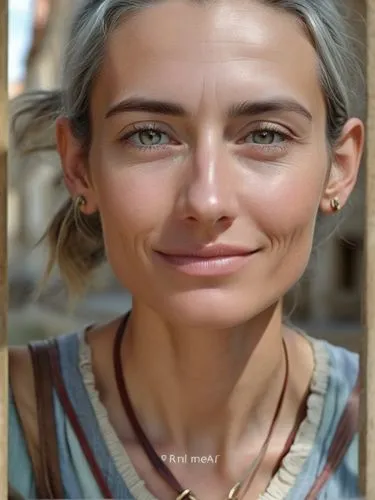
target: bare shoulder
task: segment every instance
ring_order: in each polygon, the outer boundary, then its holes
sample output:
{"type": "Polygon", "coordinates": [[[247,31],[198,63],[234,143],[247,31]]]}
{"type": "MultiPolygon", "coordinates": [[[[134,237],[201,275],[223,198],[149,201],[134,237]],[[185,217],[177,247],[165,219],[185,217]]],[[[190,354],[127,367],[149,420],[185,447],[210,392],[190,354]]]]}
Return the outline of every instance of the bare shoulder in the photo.
{"type": "Polygon", "coordinates": [[[30,446],[37,446],[37,438],[38,434],[37,425],[37,411],[32,361],[29,351],[27,347],[13,347],[9,349],[9,372],[10,384],[18,414],[25,433],[27,433],[30,446]]]}
{"type": "Polygon", "coordinates": [[[34,393],[34,389],[33,370],[31,358],[29,351],[27,347],[11,347],[9,350],[9,374],[11,386],[17,398],[17,402],[27,401],[33,398],[31,397],[34,393]]]}

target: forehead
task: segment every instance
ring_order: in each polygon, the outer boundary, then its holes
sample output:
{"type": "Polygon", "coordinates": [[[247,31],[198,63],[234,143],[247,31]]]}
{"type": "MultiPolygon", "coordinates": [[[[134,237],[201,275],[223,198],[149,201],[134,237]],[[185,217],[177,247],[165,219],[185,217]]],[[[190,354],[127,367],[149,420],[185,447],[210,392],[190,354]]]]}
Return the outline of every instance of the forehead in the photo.
{"type": "Polygon", "coordinates": [[[167,0],[147,8],[122,23],[110,37],[107,43],[104,64],[94,89],[94,106],[107,107],[130,94],[172,100],[186,105],[192,112],[197,111],[202,102],[219,102],[226,106],[238,99],[265,98],[276,95],[294,97],[314,112],[314,107],[324,106],[318,75],[317,55],[301,23],[292,15],[265,5],[255,0],[236,0],[209,3],[204,6],[184,0],[167,0]]]}

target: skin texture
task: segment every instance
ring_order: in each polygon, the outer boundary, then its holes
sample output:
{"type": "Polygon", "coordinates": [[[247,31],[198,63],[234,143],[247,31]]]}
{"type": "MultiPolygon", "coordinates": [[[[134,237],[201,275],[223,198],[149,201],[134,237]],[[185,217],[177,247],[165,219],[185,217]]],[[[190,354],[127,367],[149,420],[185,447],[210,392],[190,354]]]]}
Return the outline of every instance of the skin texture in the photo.
{"type": "MultiPolygon", "coordinates": [[[[309,260],[317,212],[330,213],[330,200],[337,195],[343,207],[355,184],[363,145],[363,125],[358,119],[349,120],[333,153],[329,149],[326,138],[326,111],[317,72],[317,56],[298,20],[255,1],[220,2],[206,8],[179,0],[161,3],[124,22],[109,39],[105,60],[93,90],[91,105],[93,136],[88,158],[70,131],[69,123],[63,117],[57,123],[57,140],[66,182],[72,196],[85,195],[85,213],[100,211],[108,259],[118,279],[133,294],[134,306],[121,354],[129,393],[146,433],[160,454],[221,455],[217,465],[167,464],[185,486],[193,488],[199,498],[222,499],[256,455],[266,435],[282,386],[285,369],[281,338],[287,341],[291,372],[282,412],[266,457],[246,498],[253,498],[266,488],[277,458],[294,423],[297,411],[310,382],[314,361],[309,343],[282,324],[282,297],[299,280],[309,260]],[[230,244],[257,251],[241,270],[225,276],[190,276],[165,263],[155,255],[155,250],[172,252],[202,249],[215,243],[230,244]],[[107,113],[121,102],[132,98],[172,102],[185,109],[183,116],[147,111],[107,113]],[[235,117],[228,116],[228,110],[245,102],[261,102],[294,102],[293,109],[263,111],[235,117]],[[152,124],[154,134],[139,133],[139,126],[152,124]],[[139,146],[151,137],[159,145],[146,149],[139,146]],[[306,112],[295,111],[295,103],[306,112]]],[[[98,389],[111,421],[149,490],[160,498],[176,498],[152,470],[135,439],[122,410],[114,382],[111,352],[117,321],[94,328],[87,333],[98,389]]]]}

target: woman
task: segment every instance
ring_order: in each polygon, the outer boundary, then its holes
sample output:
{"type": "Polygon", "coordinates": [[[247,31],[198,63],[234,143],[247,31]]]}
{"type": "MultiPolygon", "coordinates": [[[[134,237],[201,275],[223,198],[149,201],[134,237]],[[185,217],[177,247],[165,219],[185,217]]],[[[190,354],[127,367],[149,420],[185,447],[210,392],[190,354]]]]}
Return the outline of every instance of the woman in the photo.
{"type": "Polygon", "coordinates": [[[357,356],[296,331],[283,323],[282,298],[302,275],[309,260],[318,213],[329,216],[345,205],[356,182],[363,146],[363,123],[349,112],[349,69],[355,70],[344,23],[333,3],[310,0],[247,0],[209,1],[91,0],[86,2],[75,21],[67,53],[61,92],[41,93],[27,98],[17,133],[20,148],[41,127],[56,124],[56,144],[70,198],[53,220],[48,235],[51,246],[51,265],[56,261],[72,292],[82,291],[91,273],[106,256],[120,282],[133,294],[133,307],[130,315],[65,336],[50,346],[45,363],[36,346],[11,352],[10,451],[10,483],[28,498],[36,495],[36,478],[44,466],[53,491],[63,490],[64,498],[191,499],[252,499],[353,498],[359,495],[357,461],[358,438],[351,418],[356,405],[357,356]],[[54,385],[53,404],[46,406],[48,376],[42,376],[48,364],[54,385]],[[57,446],[43,447],[47,432],[57,439],[57,446]],[[54,425],[42,412],[54,410],[54,425]],[[51,471],[53,459],[59,466],[51,471]]]}

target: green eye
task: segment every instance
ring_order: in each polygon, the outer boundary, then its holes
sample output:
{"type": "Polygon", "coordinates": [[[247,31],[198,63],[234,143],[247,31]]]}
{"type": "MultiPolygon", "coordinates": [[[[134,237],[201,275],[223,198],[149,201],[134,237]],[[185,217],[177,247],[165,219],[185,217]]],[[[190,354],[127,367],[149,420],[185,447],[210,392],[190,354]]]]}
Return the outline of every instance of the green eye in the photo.
{"type": "Polygon", "coordinates": [[[252,132],[245,140],[245,142],[252,142],[259,145],[271,145],[277,143],[284,142],[285,138],[284,135],[278,132],[267,130],[261,130],[263,131],[252,132]],[[250,138],[250,140],[247,139],[250,138]]]}
{"type": "Polygon", "coordinates": [[[145,129],[147,130],[142,130],[134,134],[131,138],[133,143],[137,146],[141,147],[158,146],[168,144],[169,138],[167,134],[163,132],[155,130],[149,129],[145,129]]]}

